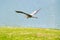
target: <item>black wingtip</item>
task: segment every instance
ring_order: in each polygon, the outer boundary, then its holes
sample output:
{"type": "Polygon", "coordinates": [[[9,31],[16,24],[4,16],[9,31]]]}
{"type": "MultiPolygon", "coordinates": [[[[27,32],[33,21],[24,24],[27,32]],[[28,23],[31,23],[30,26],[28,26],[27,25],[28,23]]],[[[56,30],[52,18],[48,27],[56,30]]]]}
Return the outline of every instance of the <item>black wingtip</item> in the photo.
{"type": "Polygon", "coordinates": [[[17,13],[21,13],[19,11],[15,11],[17,13]]]}
{"type": "Polygon", "coordinates": [[[18,13],[23,13],[25,12],[19,11],[15,11],[18,13]]]}

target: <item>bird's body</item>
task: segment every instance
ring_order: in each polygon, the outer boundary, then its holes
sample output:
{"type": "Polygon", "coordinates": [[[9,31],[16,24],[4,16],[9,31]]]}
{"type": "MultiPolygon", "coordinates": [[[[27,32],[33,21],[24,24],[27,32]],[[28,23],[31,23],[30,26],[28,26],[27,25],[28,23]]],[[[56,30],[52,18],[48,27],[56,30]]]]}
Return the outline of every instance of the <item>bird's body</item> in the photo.
{"type": "Polygon", "coordinates": [[[40,9],[39,9],[35,11],[31,14],[28,14],[22,11],[16,11],[17,13],[21,13],[26,15],[26,18],[38,18],[34,16],[40,9]]]}

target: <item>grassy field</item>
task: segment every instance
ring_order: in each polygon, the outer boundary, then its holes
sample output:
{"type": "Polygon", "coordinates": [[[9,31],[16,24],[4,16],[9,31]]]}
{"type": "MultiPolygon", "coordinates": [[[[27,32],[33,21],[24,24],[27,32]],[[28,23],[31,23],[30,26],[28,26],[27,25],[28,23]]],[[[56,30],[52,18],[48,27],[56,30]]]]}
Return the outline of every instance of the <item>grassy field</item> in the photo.
{"type": "Polygon", "coordinates": [[[51,29],[41,28],[23,28],[11,27],[12,28],[5,27],[1,27],[0,30],[0,40],[60,40],[60,30],[51,29]]]}

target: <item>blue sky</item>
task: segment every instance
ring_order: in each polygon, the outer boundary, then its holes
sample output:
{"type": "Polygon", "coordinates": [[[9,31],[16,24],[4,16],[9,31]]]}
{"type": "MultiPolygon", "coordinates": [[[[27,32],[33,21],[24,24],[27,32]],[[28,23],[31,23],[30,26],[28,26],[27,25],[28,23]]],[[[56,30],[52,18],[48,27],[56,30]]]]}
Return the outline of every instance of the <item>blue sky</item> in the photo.
{"type": "Polygon", "coordinates": [[[60,0],[0,0],[0,26],[8,25],[9,26],[28,26],[26,27],[30,26],[33,27],[37,27],[50,28],[57,28],[55,27],[60,28],[59,25],[60,27],[60,0]],[[29,13],[33,12],[35,10],[39,9],[40,8],[42,9],[35,15],[39,18],[37,19],[32,19],[34,18],[28,19],[27,19],[23,16],[25,15],[19,14],[18,15],[15,11],[15,10],[19,10],[29,13]]]}

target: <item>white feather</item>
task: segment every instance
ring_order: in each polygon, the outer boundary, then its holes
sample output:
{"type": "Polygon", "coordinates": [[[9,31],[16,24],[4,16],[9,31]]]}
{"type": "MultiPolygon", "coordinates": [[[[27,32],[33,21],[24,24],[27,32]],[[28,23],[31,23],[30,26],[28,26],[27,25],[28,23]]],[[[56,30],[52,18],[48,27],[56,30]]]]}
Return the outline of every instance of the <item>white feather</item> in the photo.
{"type": "Polygon", "coordinates": [[[39,10],[34,10],[36,11],[32,12],[33,13],[29,15],[34,15],[39,12],[40,9],[37,9],[39,10]]]}

